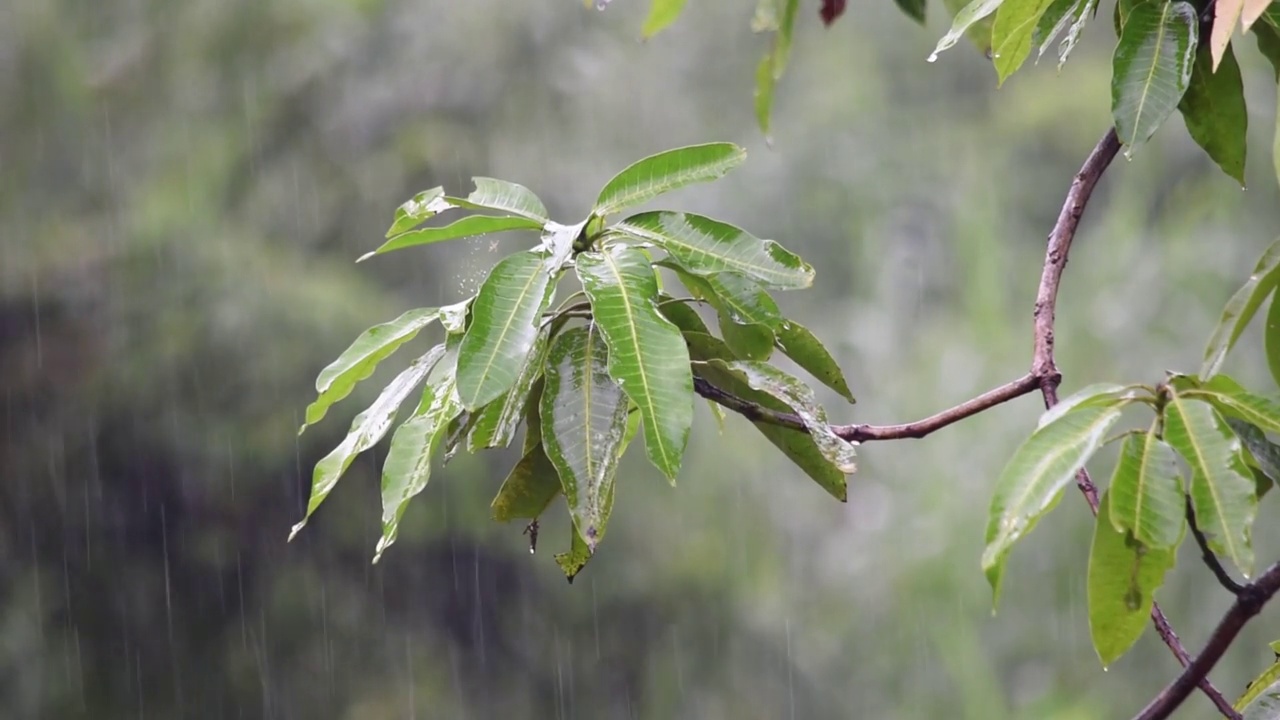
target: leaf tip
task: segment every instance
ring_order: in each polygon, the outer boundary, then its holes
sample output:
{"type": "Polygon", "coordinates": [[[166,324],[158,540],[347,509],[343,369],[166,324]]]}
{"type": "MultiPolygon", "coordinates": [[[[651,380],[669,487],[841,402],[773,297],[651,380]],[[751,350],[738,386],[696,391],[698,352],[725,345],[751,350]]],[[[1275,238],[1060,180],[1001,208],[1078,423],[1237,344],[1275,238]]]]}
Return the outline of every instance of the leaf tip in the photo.
{"type": "Polygon", "coordinates": [[[291,542],[305,526],[307,522],[306,517],[304,519],[293,526],[288,537],[287,542],[291,542]]]}
{"type": "Polygon", "coordinates": [[[378,254],[376,250],[365,253],[358,258],[357,258],[355,262],[360,263],[378,254]]]}

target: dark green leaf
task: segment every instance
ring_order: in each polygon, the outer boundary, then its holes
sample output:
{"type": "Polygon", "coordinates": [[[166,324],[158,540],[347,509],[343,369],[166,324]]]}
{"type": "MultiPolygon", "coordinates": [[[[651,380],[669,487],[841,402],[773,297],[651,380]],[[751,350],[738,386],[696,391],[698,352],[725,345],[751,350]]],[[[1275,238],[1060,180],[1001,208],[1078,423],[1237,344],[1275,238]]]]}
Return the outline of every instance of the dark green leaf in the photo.
{"type": "Polygon", "coordinates": [[[444,198],[444,188],[439,186],[419,193],[399,207],[395,213],[393,224],[387,232],[385,237],[390,238],[410,230],[430,218],[441,212],[456,207],[444,198]]]}
{"type": "Polygon", "coordinates": [[[473,177],[475,188],[465,200],[451,198],[447,199],[455,205],[473,209],[487,209],[494,210],[528,219],[541,225],[548,221],[548,213],[543,203],[534,193],[524,186],[516,183],[485,177],[473,177]]]}
{"type": "Polygon", "coordinates": [[[1274,81],[1280,82],[1280,33],[1275,26],[1268,23],[1258,23],[1251,28],[1255,36],[1259,50],[1270,63],[1273,69],[1274,81]]]}
{"type": "Polygon", "coordinates": [[[996,12],[993,27],[992,43],[993,61],[1000,84],[1020,68],[1030,54],[1033,44],[1035,31],[1041,18],[1051,6],[1053,0],[1004,0],[996,12]]]}
{"type": "Polygon", "coordinates": [[[1264,344],[1268,367],[1275,382],[1280,386],[1280,299],[1280,293],[1273,294],[1266,320],[1264,335],[1264,344]]]}
{"type": "Polygon", "coordinates": [[[1265,397],[1248,392],[1233,379],[1225,375],[1216,375],[1200,387],[1182,391],[1183,396],[1207,401],[1225,416],[1238,418],[1269,432],[1280,432],[1280,404],[1265,397]]]}
{"type": "Polygon", "coordinates": [[[574,579],[591,559],[592,553],[576,527],[570,523],[571,545],[569,552],[555,554],[555,560],[566,576],[568,582],[572,583],[574,579]]]}
{"type": "Polygon", "coordinates": [[[670,150],[642,159],[622,171],[607,183],[597,200],[592,214],[602,217],[648,201],[668,192],[690,184],[718,179],[745,160],[746,151],[732,143],[709,143],[670,150]]]}
{"type": "Polygon", "coordinates": [[[1185,522],[1185,503],[1182,482],[1178,471],[1177,456],[1173,448],[1158,437],[1154,430],[1144,434],[1132,434],[1126,438],[1113,475],[1109,493],[1112,497],[1111,522],[1115,532],[1128,532],[1141,544],[1151,549],[1174,548],[1182,536],[1185,522]]]}
{"type": "Polygon", "coordinates": [[[374,256],[410,247],[510,230],[531,229],[541,229],[541,222],[523,217],[472,215],[441,227],[430,227],[398,234],[373,251],[362,256],[356,261],[361,262],[374,256]]]}
{"type": "Polygon", "coordinates": [[[474,296],[463,301],[440,308],[439,317],[442,325],[449,336],[460,335],[466,331],[470,314],[470,307],[475,298],[474,296]]]}
{"type": "Polygon", "coordinates": [[[1212,59],[1208,48],[1201,46],[1197,51],[1190,83],[1178,107],[1184,118],[1189,134],[1227,175],[1237,180],[1243,187],[1246,152],[1247,118],[1243,84],[1239,66],[1231,49],[1227,48],[1225,56],[1216,71],[1212,67],[1212,59]]]}
{"type": "Polygon", "coordinates": [[[576,266],[579,277],[590,300],[595,323],[599,325],[608,346],[609,374],[642,412],[647,454],[654,465],[673,481],[678,472],[692,421],[692,381],[687,347],[679,330],[659,313],[656,307],[658,284],[654,269],[641,251],[621,244],[598,251],[584,252],[577,257],[576,266]]]}
{"type": "Polygon", "coordinates": [[[1245,283],[1230,299],[1224,309],[1223,314],[1212,334],[1206,347],[1205,356],[1199,376],[1206,379],[1213,377],[1220,369],[1227,355],[1264,301],[1274,292],[1280,280],[1280,239],[1269,246],[1257,263],[1251,275],[1245,283]]]}
{"type": "Polygon", "coordinates": [[[1156,549],[1145,546],[1128,532],[1116,532],[1111,514],[1113,499],[1109,490],[1101,499],[1089,561],[1087,588],[1089,620],[1093,644],[1104,667],[1109,666],[1126,652],[1140,636],[1149,623],[1154,592],[1163,584],[1164,576],[1175,564],[1176,549],[1156,549]]]}
{"type": "Polygon", "coordinates": [[[499,447],[505,447],[509,445],[520,422],[533,384],[541,376],[548,343],[549,327],[544,327],[536,336],[533,347],[525,357],[511,389],[503,396],[487,405],[480,411],[468,438],[469,451],[499,447]]]}
{"type": "Polygon", "coordinates": [[[658,308],[662,314],[682,331],[689,332],[709,333],[707,326],[695,309],[687,303],[664,296],[660,296],[658,308]]]}
{"type": "Polygon", "coordinates": [[[553,499],[560,493],[561,485],[558,473],[547,457],[542,445],[540,411],[543,381],[540,377],[530,391],[524,413],[526,429],[521,458],[505,479],[491,506],[492,518],[504,522],[516,518],[535,519],[541,515],[553,499]]]}
{"type": "Polygon", "coordinates": [[[1280,478],[1280,447],[1269,441],[1261,429],[1242,421],[1228,418],[1227,422],[1245,447],[1246,459],[1254,470],[1256,496],[1261,499],[1280,478]]]}
{"type": "Polygon", "coordinates": [[[1037,61],[1041,58],[1053,42],[1077,17],[1087,0],[1054,0],[1041,16],[1037,23],[1033,37],[1033,44],[1038,45],[1037,61]]]}
{"type": "Polygon", "coordinates": [[[681,13],[685,5],[685,0],[651,0],[649,13],[642,28],[642,34],[645,39],[650,38],[675,21],[681,13]]]}
{"type": "Polygon", "coordinates": [[[1213,5],[1214,19],[1208,44],[1211,56],[1211,70],[1216,71],[1229,46],[1230,40],[1240,20],[1245,0],[1215,0],[1213,5]]]}
{"type": "Polygon", "coordinates": [[[982,22],[999,8],[1004,0],[973,0],[967,4],[962,4],[963,0],[944,0],[944,2],[954,14],[954,20],[950,30],[939,41],[928,61],[935,62],[940,53],[954,46],[964,34],[972,28],[971,37],[984,54],[990,55],[992,50],[991,41],[991,29],[992,21],[982,22]]]}
{"type": "Polygon", "coordinates": [[[1113,59],[1112,110],[1117,134],[1126,147],[1126,157],[1132,157],[1132,153],[1152,136],[1177,107],[1190,82],[1197,43],[1198,18],[1190,3],[1179,0],[1174,2],[1147,2],[1136,5],[1125,20],[1113,59]]]}
{"type": "Polygon", "coordinates": [[[810,330],[796,322],[787,320],[780,324],[776,332],[777,346],[798,365],[824,384],[837,392],[851,403],[856,401],[838,364],[823,344],[810,330]]]}
{"type": "Polygon", "coordinates": [[[926,0],[895,0],[895,3],[902,12],[919,24],[924,25],[926,20],[926,0]]]}

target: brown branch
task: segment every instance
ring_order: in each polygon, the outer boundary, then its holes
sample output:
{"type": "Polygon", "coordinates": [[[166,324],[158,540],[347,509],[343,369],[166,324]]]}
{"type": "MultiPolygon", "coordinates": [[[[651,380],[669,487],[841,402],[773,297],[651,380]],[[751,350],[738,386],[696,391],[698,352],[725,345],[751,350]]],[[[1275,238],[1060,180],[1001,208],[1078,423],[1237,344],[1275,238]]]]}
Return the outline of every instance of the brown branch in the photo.
{"type": "Polygon", "coordinates": [[[1221,585],[1232,594],[1238,596],[1244,591],[1244,587],[1235,581],[1226,570],[1208,545],[1207,539],[1197,524],[1193,505],[1190,495],[1187,495],[1185,513],[1189,528],[1199,547],[1204,561],[1221,585]]]}
{"type": "Polygon", "coordinates": [[[1186,699],[1194,687],[1201,683],[1233,642],[1246,623],[1261,611],[1262,607],[1280,590],[1280,563],[1273,565],[1255,582],[1245,585],[1212,634],[1201,653],[1190,662],[1173,682],[1162,690],[1133,720],[1162,720],[1170,716],[1186,699]]]}

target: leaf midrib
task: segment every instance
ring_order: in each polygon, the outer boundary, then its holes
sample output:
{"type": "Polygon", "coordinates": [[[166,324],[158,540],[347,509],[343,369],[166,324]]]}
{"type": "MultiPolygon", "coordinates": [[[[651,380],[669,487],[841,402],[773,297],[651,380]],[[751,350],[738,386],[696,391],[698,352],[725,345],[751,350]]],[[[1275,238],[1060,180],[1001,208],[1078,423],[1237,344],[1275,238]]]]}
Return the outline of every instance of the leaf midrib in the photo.
{"type": "Polygon", "coordinates": [[[1234,562],[1240,564],[1240,558],[1226,517],[1223,511],[1223,504],[1214,483],[1210,479],[1209,466],[1192,430],[1191,424],[1187,422],[1187,414],[1183,405],[1183,399],[1175,393],[1171,395],[1170,401],[1176,409],[1183,428],[1186,432],[1187,441],[1194,452],[1198,463],[1197,471],[1203,480],[1212,497],[1214,505],[1213,509],[1222,530],[1221,535],[1234,562]]]}
{"type": "Polygon", "coordinates": [[[538,267],[529,277],[525,285],[518,296],[515,306],[504,324],[502,329],[492,347],[492,351],[489,355],[469,403],[474,405],[475,397],[488,379],[494,362],[503,343],[513,324],[517,314],[529,292],[529,288],[533,285],[542,273],[541,261],[538,267]]]}
{"type": "Polygon", "coordinates": [[[662,433],[657,430],[657,417],[647,370],[640,345],[634,309],[629,298],[622,273],[611,253],[601,253],[602,257],[614,276],[627,320],[627,325],[635,351],[636,365],[638,369],[646,405],[646,417],[654,426],[653,439],[665,463],[669,460],[668,453],[662,433]]]}

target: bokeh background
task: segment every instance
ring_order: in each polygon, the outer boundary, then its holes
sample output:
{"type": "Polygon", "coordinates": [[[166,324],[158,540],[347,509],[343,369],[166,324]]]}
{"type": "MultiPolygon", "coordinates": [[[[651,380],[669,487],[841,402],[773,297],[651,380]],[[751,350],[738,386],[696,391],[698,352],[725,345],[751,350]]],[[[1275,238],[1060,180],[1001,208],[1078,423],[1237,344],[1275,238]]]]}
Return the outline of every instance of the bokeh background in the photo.
{"type": "MultiPolygon", "coordinates": [[[[991,66],[965,43],[926,63],[948,20],[934,3],[927,29],[912,24],[886,0],[855,2],[833,28],[822,29],[814,2],[804,2],[793,61],[779,90],[771,148],[752,124],[753,70],[769,39],[749,33],[752,2],[694,2],[671,30],[640,43],[644,1],[617,0],[600,13],[569,0],[101,0],[7,0],[0,9],[0,715],[11,718],[1127,718],[1177,671],[1152,632],[1106,673],[1089,645],[1084,577],[1092,518],[1075,492],[1014,552],[998,616],[978,566],[989,494],[1001,466],[1038,417],[1038,399],[1027,397],[924,440],[866,445],[845,506],[835,502],[732,417],[722,436],[702,405],[680,484],[672,489],[638,455],[625,461],[609,541],[572,586],[551,559],[569,540],[562,510],[545,521],[538,553],[531,557],[520,526],[489,522],[488,505],[515,454],[456,458],[409,509],[399,542],[376,567],[378,451],[359,460],[302,535],[284,542],[305,501],[311,465],[340,439],[374,382],[300,439],[294,435],[317,373],[366,326],[470,294],[498,255],[529,238],[465,241],[353,264],[378,242],[399,202],[436,183],[463,194],[473,174],[516,180],[540,193],[558,220],[576,222],[609,176],[638,157],[681,144],[727,139],[749,147],[748,164],[721,182],[683,191],[662,204],[711,214],[781,241],[819,268],[813,291],[784,295],[784,309],[823,336],[847,370],[859,404],[823,395],[837,421],[898,422],[923,416],[1025,372],[1029,363],[1031,308],[1045,240],[1071,176],[1109,121],[1109,5],[1061,74],[1049,58],[997,89],[991,66]]],[[[1271,74],[1247,39],[1241,41],[1251,115],[1249,189],[1243,193],[1192,145],[1176,117],[1132,160],[1117,159],[1085,221],[1062,290],[1057,339],[1066,392],[1097,380],[1158,381],[1166,369],[1194,370],[1220,307],[1280,227],[1280,202],[1269,154],[1276,98],[1271,74]]],[[[1159,597],[1190,649],[1198,649],[1229,600],[1188,548],[1159,597]]],[[[1233,698],[1271,658],[1264,643],[1280,636],[1275,608],[1249,628],[1213,677],[1233,698]]],[[[1273,496],[1265,499],[1256,531],[1260,563],[1280,556],[1273,496]]],[[[1230,365],[1241,378],[1270,387],[1254,332],[1230,365]]],[[[1178,717],[1206,717],[1213,709],[1195,694],[1178,717]]],[[[1115,453],[1106,452],[1093,465],[1104,480],[1115,453]]]]}

